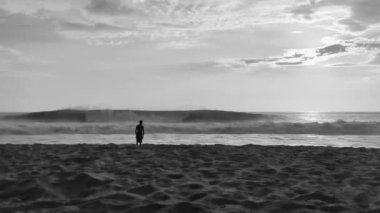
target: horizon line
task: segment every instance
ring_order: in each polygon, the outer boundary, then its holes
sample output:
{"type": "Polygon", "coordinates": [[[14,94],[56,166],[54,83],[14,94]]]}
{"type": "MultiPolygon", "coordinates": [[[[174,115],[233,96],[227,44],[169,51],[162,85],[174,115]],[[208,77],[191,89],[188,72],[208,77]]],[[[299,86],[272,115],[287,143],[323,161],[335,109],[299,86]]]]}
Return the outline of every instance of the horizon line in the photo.
{"type": "Polygon", "coordinates": [[[126,108],[122,109],[118,108],[77,108],[73,107],[75,108],[68,108],[54,109],[44,110],[22,111],[0,111],[0,113],[24,113],[45,112],[53,111],[74,110],[81,110],[85,111],[98,110],[108,110],[115,111],[119,110],[132,111],[163,111],[161,112],[170,111],[199,111],[203,110],[208,111],[218,111],[235,112],[256,113],[380,113],[380,110],[376,111],[368,110],[356,110],[328,111],[308,110],[296,111],[290,110],[286,110],[282,111],[282,110],[269,111],[253,110],[255,111],[234,110],[209,108],[187,109],[130,109],[126,108]]]}

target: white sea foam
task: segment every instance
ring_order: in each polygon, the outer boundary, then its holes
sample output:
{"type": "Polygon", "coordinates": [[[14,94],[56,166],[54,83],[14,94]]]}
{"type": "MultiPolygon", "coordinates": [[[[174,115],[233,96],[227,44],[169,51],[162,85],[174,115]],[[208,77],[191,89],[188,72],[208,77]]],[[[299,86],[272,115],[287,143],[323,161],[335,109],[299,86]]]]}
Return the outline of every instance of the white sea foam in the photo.
{"type": "MultiPolygon", "coordinates": [[[[293,146],[297,145],[316,146],[352,147],[363,147],[380,148],[380,136],[356,135],[333,136],[319,135],[282,134],[148,134],[144,139],[144,144],[184,144],[191,145],[195,144],[206,145],[218,144],[229,145],[244,145],[248,144],[269,145],[288,145],[293,146]]],[[[134,135],[126,135],[116,134],[112,135],[96,134],[75,134],[71,135],[67,134],[51,134],[49,135],[0,135],[0,144],[4,144],[8,143],[15,144],[32,144],[36,143],[45,144],[78,144],[82,143],[89,144],[106,144],[110,143],[119,144],[134,144],[135,140],[134,135]]]]}

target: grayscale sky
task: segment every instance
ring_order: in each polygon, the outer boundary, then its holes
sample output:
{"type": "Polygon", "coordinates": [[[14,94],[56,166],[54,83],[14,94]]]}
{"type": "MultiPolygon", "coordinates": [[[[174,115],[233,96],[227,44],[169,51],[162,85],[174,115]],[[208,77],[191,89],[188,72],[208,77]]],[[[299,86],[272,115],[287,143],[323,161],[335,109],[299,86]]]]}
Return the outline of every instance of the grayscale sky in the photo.
{"type": "Polygon", "coordinates": [[[48,110],[72,107],[166,110],[181,109],[217,109],[243,111],[380,111],[380,1],[374,0],[177,0],[0,0],[0,111],[25,111],[48,110]]]}

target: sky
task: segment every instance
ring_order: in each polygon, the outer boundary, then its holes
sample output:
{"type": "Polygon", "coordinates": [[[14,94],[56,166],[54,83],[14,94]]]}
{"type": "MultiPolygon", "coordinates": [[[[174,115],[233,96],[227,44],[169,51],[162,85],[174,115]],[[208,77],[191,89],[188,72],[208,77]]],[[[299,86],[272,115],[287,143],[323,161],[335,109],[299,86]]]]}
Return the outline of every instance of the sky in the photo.
{"type": "Polygon", "coordinates": [[[0,112],[52,110],[66,108],[97,108],[155,110],[213,109],[240,111],[380,111],[380,1],[374,0],[0,0],[0,112]]]}

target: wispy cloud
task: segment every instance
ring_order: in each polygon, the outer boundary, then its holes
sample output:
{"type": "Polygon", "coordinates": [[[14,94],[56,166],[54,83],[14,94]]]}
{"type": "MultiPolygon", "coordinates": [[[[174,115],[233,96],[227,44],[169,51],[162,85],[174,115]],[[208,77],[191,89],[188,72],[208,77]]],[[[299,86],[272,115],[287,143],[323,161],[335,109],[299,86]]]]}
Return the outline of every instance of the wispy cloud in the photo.
{"type": "Polygon", "coordinates": [[[108,30],[112,33],[117,33],[113,27],[127,29],[135,34],[139,33],[143,36],[149,33],[153,35],[161,34],[169,37],[174,34],[162,33],[166,30],[176,31],[183,34],[216,30],[227,30],[271,23],[281,23],[292,22],[296,19],[303,19],[307,21],[325,21],[329,20],[339,25],[346,26],[348,30],[354,32],[363,31],[369,27],[379,24],[380,18],[378,11],[380,2],[372,0],[363,0],[359,1],[325,0],[295,1],[273,0],[264,1],[258,0],[212,0],[208,1],[196,0],[190,1],[164,0],[101,0],[75,1],[69,0],[64,2],[52,0],[45,4],[27,0],[26,2],[5,0],[4,8],[10,11],[34,17],[46,22],[50,19],[53,23],[57,20],[62,23],[63,27],[69,28],[73,31],[77,30],[79,34],[84,30],[91,31],[92,35],[97,38],[101,37],[98,28],[102,31],[108,30]]]}
{"type": "Polygon", "coordinates": [[[85,7],[87,11],[92,12],[90,13],[95,13],[113,16],[116,15],[126,15],[131,14],[134,10],[126,5],[125,5],[119,0],[91,0],[89,4],[85,7]]]}
{"type": "MultiPolygon", "coordinates": [[[[273,19],[281,19],[274,14],[282,14],[274,12],[273,9],[280,10],[286,5],[279,7],[269,7],[261,1],[239,0],[215,0],[205,1],[197,0],[191,1],[163,0],[130,0],[126,1],[116,0],[90,0],[83,4],[72,1],[65,6],[66,10],[58,10],[53,6],[47,7],[45,6],[38,8],[38,4],[32,1],[28,2],[31,6],[27,8],[22,7],[12,1],[7,1],[6,8],[10,11],[17,11],[18,14],[24,14],[48,23],[50,25],[58,22],[57,32],[69,38],[76,38],[83,37],[83,31],[87,31],[86,41],[90,36],[97,39],[104,37],[109,40],[110,34],[116,34],[116,41],[121,35],[132,40],[137,38],[150,40],[155,39],[169,39],[180,36],[184,39],[189,35],[216,30],[224,30],[235,29],[258,24],[263,24],[264,22],[273,23],[273,19]],[[131,33],[120,33],[122,29],[131,33]],[[78,32],[78,36],[74,36],[75,32],[78,32]],[[107,36],[103,33],[108,30],[107,36]],[[66,31],[71,31],[70,35],[66,31]]],[[[52,1],[53,4],[62,4],[58,1],[52,1]]]]}
{"type": "Polygon", "coordinates": [[[310,1],[307,3],[302,3],[290,9],[290,11],[294,16],[299,17],[305,18],[311,20],[326,19],[326,17],[321,17],[318,13],[322,14],[326,14],[330,11],[340,9],[340,11],[347,11],[345,12],[341,12],[339,16],[331,17],[329,18],[335,19],[336,23],[341,24],[346,26],[348,30],[355,32],[356,31],[362,31],[374,25],[379,24],[380,20],[380,15],[377,8],[380,8],[380,2],[371,0],[346,0],[348,1],[340,0],[320,0],[318,1],[310,1]]]}
{"type": "Polygon", "coordinates": [[[70,22],[63,22],[59,24],[62,31],[77,31],[96,32],[103,31],[110,32],[114,31],[119,32],[126,30],[121,27],[116,26],[103,23],[98,23],[90,24],[86,23],[70,22]]]}
{"type": "Polygon", "coordinates": [[[165,93],[163,102],[173,106],[184,101],[194,103],[207,103],[233,109],[262,106],[255,109],[296,110],[380,109],[380,102],[372,98],[379,95],[380,39],[380,1],[376,0],[82,0],[0,0],[0,73],[6,71],[8,76],[27,76],[21,80],[0,78],[0,95],[4,101],[0,102],[0,109],[12,109],[16,105],[22,110],[48,108],[66,105],[95,104],[99,101],[119,106],[128,102],[144,107],[160,106],[156,98],[165,93]],[[32,73],[51,73],[58,77],[47,81],[27,81],[32,73]],[[372,81],[371,85],[357,81],[366,77],[372,81]],[[17,96],[12,92],[19,89],[21,93],[17,96]],[[76,91],[76,95],[70,95],[67,91],[76,91]],[[136,93],[136,89],[141,91],[144,97],[136,93]],[[362,103],[367,103],[368,108],[362,108],[362,103]],[[334,94],[326,96],[324,92],[334,94]]]}
{"type": "Polygon", "coordinates": [[[314,65],[319,62],[325,61],[333,57],[345,55],[355,55],[361,52],[365,51],[372,55],[377,53],[380,49],[380,43],[375,41],[346,41],[339,44],[334,44],[321,47],[314,48],[296,49],[292,49],[286,50],[282,56],[278,56],[259,58],[249,58],[224,60],[220,61],[221,64],[226,65],[233,67],[240,66],[254,66],[260,64],[267,64],[275,67],[276,66],[312,65],[314,65]]]}
{"type": "Polygon", "coordinates": [[[42,65],[50,63],[49,62],[49,61],[38,58],[28,54],[22,52],[16,49],[11,48],[2,46],[0,46],[0,65],[19,64],[38,64],[42,65]]]}
{"type": "MultiPolygon", "coordinates": [[[[205,34],[212,32],[220,32],[245,28],[253,28],[268,24],[282,24],[296,22],[315,24],[314,28],[328,29],[332,35],[336,37],[336,41],[314,48],[297,48],[285,50],[282,56],[260,57],[237,59],[244,65],[266,64],[277,66],[312,65],[319,61],[346,54],[355,54],[355,51],[366,49],[373,56],[378,49],[378,43],[374,42],[361,43],[356,41],[369,39],[363,34],[357,35],[358,32],[365,32],[368,28],[380,25],[380,16],[377,10],[380,6],[379,2],[371,0],[352,1],[328,0],[292,1],[290,5],[286,0],[268,1],[252,0],[212,0],[208,1],[196,0],[192,1],[164,0],[91,0],[79,3],[75,1],[71,1],[64,6],[54,7],[54,4],[63,4],[59,1],[51,1],[49,6],[40,7],[31,0],[28,10],[23,7],[18,7],[14,1],[6,0],[5,9],[0,10],[0,16],[7,21],[0,23],[0,27],[8,29],[0,32],[0,40],[29,41],[40,41],[58,40],[63,38],[83,40],[92,45],[119,45],[130,44],[136,41],[153,41],[158,48],[185,49],[209,45],[200,39],[205,34]],[[346,27],[345,31],[332,29],[336,25],[346,27]]],[[[293,30],[289,33],[300,36],[306,32],[299,30],[293,30]]],[[[267,42],[263,36],[263,42],[267,42]]]]}

